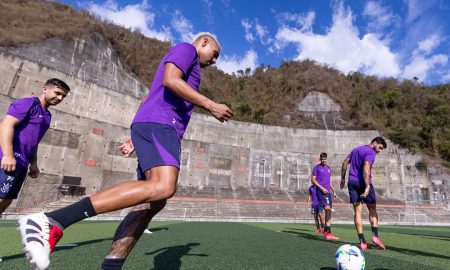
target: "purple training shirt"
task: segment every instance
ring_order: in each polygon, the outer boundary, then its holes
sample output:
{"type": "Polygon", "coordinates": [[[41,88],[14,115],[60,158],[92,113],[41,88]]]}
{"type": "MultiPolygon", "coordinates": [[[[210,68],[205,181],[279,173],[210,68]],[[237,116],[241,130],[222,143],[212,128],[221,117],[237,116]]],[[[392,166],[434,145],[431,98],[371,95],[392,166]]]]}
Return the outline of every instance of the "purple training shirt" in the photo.
{"type": "Polygon", "coordinates": [[[309,194],[311,198],[311,205],[318,205],[319,203],[317,196],[316,190],[316,186],[312,185],[308,188],[309,194]]]}
{"type": "Polygon", "coordinates": [[[331,168],[327,165],[323,166],[320,164],[316,164],[318,165],[314,166],[312,173],[313,176],[316,176],[316,181],[323,187],[329,191],[331,191],[331,183],[330,185],[331,179],[331,168]]]}
{"type": "Polygon", "coordinates": [[[193,89],[197,91],[200,84],[201,74],[201,70],[198,55],[196,49],[192,44],[186,43],[181,43],[171,48],[159,65],[149,91],[149,95],[138,110],[131,124],[137,123],[148,122],[166,124],[175,127],[179,138],[181,140],[191,117],[192,112],[194,108],[193,104],[177,96],[170,89],[163,87],[164,72],[166,63],[172,63],[178,67],[184,74],[183,78],[193,89]]]}
{"type": "Polygon", "coordinates": [[[365,161],[369,162],[371,166],[370,173],[370,179],[369,181],[372,185],[372,166],[375,160],[376,155],[376,151],[368,145],[363,145],[353,149],[348,156],[350,160],[350,169],[348,181],[350,182],[359,183],[360,186],[365,186],[363,170],[365,161]]]}
{"type": "MultiPolygon", "coordinates": [[[[40,103],[34,106],[36,97],[27,97],[16,101],[11,104],[6,114],[14,117],[21,121],[20,125],[15,126],[14,131],[13,147],[14,155],[18,164],[27,168],[33,155],[40,141],[50,126],[51,118],[51,113],[42,107],[40,103]]],[[[3,158],[3,153],[0,148],[0,158],[3,158]]]]}

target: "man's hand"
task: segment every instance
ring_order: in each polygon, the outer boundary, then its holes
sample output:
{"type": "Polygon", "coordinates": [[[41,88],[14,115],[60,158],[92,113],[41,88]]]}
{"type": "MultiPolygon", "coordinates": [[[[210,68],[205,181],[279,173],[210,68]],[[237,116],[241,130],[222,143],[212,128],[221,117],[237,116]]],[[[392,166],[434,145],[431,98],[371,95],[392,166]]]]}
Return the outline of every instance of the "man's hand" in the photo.
{"type": "Polygon", "coordinates": [[[123,157],[125,157],[126,158],[131,156],[135,150],[135,149],[132,143],[131,138],[129,138],[125,140],[118,148],[121,152],[123,157]]]}
{"type": "Polygon", "coordinates": [[[233,113],[231,109],[227,106],[224,104],[214,103],[216,102],[211,102],[207,108],[211,114],[213,116],[217,119],[222,122],[229,120],[233,115],[233,113]]]}
{"type": "Polygon", "coordinates": [[[28,175],[29,176],[32,178],[37,178],[39,176],[40,172],[40,171],[36,163],[32,163],[31,165],[30,163],[28,175]]]}
{"type": "Polygon", "coordinates": [[[11,155],[12,156],[5,156],[5,154],[1,160],[1,166],[0,164],[1,169],[2,169],[8,172],[12,172],[15,171],[16,167],[16,161],[15,157],[11,155]]]}
{"type": "Polygon", "coordinates": [[[328,194],[329,192],[327,189],[323,188],[321,188],[321,190],[323,193],[324,194],[328,194]]]}
{"type": "Polygon", "coordinates": [[[370,190],[370,186],[367,186],[365,189],[364,193],[363,193],[359,196],[362,198],[366,198],[368,195],[370,190]]]}
{"type": "Polygon", "coordinates": [[[340,189],[342,190],[345,186],[345,179],[341,179],[340,184],[340,189]]]}

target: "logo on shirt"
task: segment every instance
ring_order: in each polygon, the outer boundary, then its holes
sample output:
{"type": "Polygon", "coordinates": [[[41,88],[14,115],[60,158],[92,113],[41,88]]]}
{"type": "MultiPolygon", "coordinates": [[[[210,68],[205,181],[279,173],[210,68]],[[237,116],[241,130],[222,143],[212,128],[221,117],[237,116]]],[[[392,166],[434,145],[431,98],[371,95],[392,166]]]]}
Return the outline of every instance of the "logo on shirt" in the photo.
{"type": "Polygon", "coordinates": [[[173,125],[176,125],[176,121],[174,117],[172,120],[173,125]]]}
{"type": "Polygon", "coordinates": [[[45,117],[43,115],[39,114],[39,117],[41,118],[45,117]]]}
{"type": "Polygon", "coordinates": [[[9,183],[3,183],[3,185],[0,189],[1,192],[4,193],[8,193],[11,188],[12,185],[9,183]]]}

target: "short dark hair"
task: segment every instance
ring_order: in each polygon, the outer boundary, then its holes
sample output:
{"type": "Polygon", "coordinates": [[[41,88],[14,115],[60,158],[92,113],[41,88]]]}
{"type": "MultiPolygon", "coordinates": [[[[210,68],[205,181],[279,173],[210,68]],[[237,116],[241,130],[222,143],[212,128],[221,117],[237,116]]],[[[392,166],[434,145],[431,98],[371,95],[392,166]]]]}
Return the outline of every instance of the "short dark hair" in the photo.
{"type": "Polygon", "coordinates": [[[320,154],[320,158],[327,158],[327,153],[324,152],[320,154]]]}
{"type": "Polygon", "coordinates": [[[65,92],[69,92],[70,91],[70,87],[63,81],[59,79],[55,78],[51,78],[53,79],[48,79],[44,85],[44,86],[49,85],[53,85],[65,91],[65,92]]]}
{"type": "Polygon", "coordinates": [[[387,148],[387,144],[384,138],[380,136],[376,137],[370,142],[372,143],[377,142],[375,143],[382,144],[384,148],[387,148]]]}

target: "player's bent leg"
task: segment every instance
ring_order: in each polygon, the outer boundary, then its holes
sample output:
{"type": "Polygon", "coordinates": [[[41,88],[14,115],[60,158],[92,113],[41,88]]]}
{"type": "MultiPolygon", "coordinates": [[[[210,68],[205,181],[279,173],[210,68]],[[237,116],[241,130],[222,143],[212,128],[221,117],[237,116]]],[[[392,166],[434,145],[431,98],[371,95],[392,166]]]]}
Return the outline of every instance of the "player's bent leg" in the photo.
{"type": "Polygon", "coordinates": [[[97,214],[118,210],[137,205],[141,203],[168,199],[174,195],[176,191],[179,169],[173,166],[161,166],[150,169],[151,180],[143,181],[124,182],[116,185],[106,190],[93,195],[90,197],[94,208],[97,214]]]}
{"type": "Polygon", "coordinates": [[[163,201],[158,201],[136,206],[124,219],[119,226],[116,231],[112,245],[110,250],[106,258],[126,258],[129,254],[139,239],[153,217],[164,208],[166,204],[166,200],[161,200],[163,201]]]}
{"type": "Polygon", "coordinates": [[[34,214],[26,216],[20,219],[18,228],[21,234],[28,260],[39,269],[46,269],[50,261],[49,256],[58,240],[62,237],[62,229],[66,228],[72,224],[94,215],[121,209],[137,205],[146,202],[162,200],[170,198],[176,192],[178,173],[178,168],[171,166],[162,166],[151,169],[151,181],[134,181],[124,182],[96,194],[91,197],[84,198],[78,202],[61,209],[46,214],[42,213],[34,214]],[[35,227],[29,231],[30,226],[35,227]]]}
{"type": "Polygon", "coordinates": [[[13,200],[11,199],[1,199],[0,197],[0,215],[9,207],[13,200]]]}

